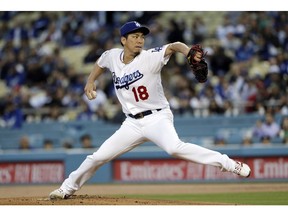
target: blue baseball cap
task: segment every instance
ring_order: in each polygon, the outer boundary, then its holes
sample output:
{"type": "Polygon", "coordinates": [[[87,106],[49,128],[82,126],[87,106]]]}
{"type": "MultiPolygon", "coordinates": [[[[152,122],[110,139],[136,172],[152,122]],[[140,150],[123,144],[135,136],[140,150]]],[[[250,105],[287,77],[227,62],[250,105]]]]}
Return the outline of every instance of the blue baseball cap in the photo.
{"type": "Polygon", "coordinates": [[[126,23],[120,28],[120,32],[121,36],[123,36],[127,34],[132,32],[139,31],[143,33],[145,35],[146,35],[150,33],[150,31],[147,27],[143,26],[139,23],[136,21],[131,21],[126,23]]]}

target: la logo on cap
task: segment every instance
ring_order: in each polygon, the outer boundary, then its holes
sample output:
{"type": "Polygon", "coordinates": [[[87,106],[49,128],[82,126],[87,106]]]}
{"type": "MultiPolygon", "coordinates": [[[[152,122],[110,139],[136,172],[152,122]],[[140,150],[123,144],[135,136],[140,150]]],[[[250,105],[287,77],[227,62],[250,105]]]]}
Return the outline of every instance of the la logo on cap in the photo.
{"type": "Polygon", "coordinates": [[[134,21],[135,25],[138,27],[142,26],[138,23],[139,22],[134,21]]]}
{"type": "Polygon", "coordinates": [[[136,21],[131,21],[126,23],[121,27],[120,31],[120,35],[123,36],[128,34],[129,33],[137,31],[137,30],[141,32],[145,35],[149,34],[150,30],[146,27],[145,26],[141,26],[141,24],[136,21]]]}

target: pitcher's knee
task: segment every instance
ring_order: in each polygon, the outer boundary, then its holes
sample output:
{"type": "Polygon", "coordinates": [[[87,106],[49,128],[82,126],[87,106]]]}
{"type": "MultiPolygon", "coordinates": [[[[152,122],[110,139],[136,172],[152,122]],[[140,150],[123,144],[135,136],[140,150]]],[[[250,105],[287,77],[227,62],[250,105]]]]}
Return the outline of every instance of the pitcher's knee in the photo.
{"type": "Polygon", "coordinates": [[[170,145],[166,150],[167,153],[172,156],[178,156],[181,150],[180,149],[182,142],[180,142],[176,145],[170,145]]]}
{"type": "Polygon", "coordinates": [[[97,154],[97,152],[96,152],[92,155],[87,156],[87,159],[91,159],[90,160],[94,162],[92,163],[99,164],[103,164],[108,162],[109,160],[110,162],[110,158],[106,156],[97,154]]]}

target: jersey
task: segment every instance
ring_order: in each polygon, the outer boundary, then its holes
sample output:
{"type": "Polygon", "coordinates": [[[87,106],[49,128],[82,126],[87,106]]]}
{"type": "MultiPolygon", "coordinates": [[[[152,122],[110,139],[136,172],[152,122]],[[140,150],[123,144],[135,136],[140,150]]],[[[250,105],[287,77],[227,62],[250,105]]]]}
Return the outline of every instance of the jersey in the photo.
{"type": "Polygon", "coordinates": [[[163,57],[168,44],[164,46],[146,50],[142,50],[140,54],[135,57],[130,63],[126,64],[121,61],[124,52],[123,49],[115,48],[105,51],[100,57],[97,62],[99,67],[107,69],[111,72],[115,90],[118,99],[122,106],[122,111],[126,114],[136,114],[143,111],[169,107],[169,104],[164,94],[161,78],[161,70],[164,65],[166,65],[169,60],[170,56],[163,57]]]}

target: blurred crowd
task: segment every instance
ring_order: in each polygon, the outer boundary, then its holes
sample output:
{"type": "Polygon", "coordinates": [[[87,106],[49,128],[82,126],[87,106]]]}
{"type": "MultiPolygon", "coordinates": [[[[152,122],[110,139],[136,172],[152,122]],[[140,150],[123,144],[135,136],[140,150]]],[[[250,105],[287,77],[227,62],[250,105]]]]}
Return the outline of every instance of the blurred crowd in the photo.
{"type": "MultiPolygon", "coordinates": [[[[272,113],[268,112],[262,116],[258,118],[255,122],[255,124],[248,128],[246,128],[244,133],[240,135],[241,137],[236,144],[240,144],[243,146],[258,146],[259,144],[262,146],[270,146],[274,144],[281,144],[288,145],[288,115],[281,116],[277,115],[277,120],[272,113]]],[[[219,134],[214,137],[214,145],[219,146],[224,146],[230,143],[228,141],[223,135],[219,134]]]]}
{"type": "Polygon", "coordinates": [[[91,135],[87,133],[82,135],[81,135],[78,140],[76,140],[72,141],[68,139],[64,140],[62,144],[61,142],[61,146],[57,145],[55,145],[55,142],[51,139],[44,139],[42,144],[37,147],[33,146],[33,144],[29,135],[22,135],[19,140],[18,146],[18,150],[25,151],[37,150],[41,150],[50,151],[54,149],[60,149],[67,150],[75,148],[87,149],[91,149],[96,148],[93,144],[93,139],[91,135]]]}
{"type": "Polygon", "coordinates": [[[200,16],[195,17],[190,25],[186,24],[185,19],[173,19],[167,20],[169,25],[164,25],[160,18],[164,12],[103,12],[40,12],[35,16],[29,19],[17,19],[17,17],[25,15],[29,16],[32,12],[8,12],[0,12],[0,127],[20,128],[23,122],[88,120],[102,119],[113,122],[121,122],[124,117],[114,91],[110,73],[103,74],[97,83],[98,95],[95,101],[88,101],[83,92],[87,75],[76,70],[61,54],[64,49],[75,46],[89,45],[90,49],[82,60],[84,64],[94,63],[104,50],[120,46],[119,27],[128,20],[136,20],[150,28],[151,34],[147,36],[145,43],[146,49],[172,42],[181,41],[189,45],[200,43],[208,53],[206,57],[209,67],[209,78],[206,84],[200,84],[196,82],[183,56],[172,56],[168,64],[164,68],[162,75],[164,88],[171,107],[176,115],[191,115],[198,116],[219,115],[230,116],[249,113],[258,113],[263,116],[268,113],[288,115],[288,12],[267,11],[249,12],[228,12],[224,14],[222,22],[213,33],[209,33],[209,24],[200,16]],[[58,45],[52,49],[45,45],[52,42],[58,45]]]}

